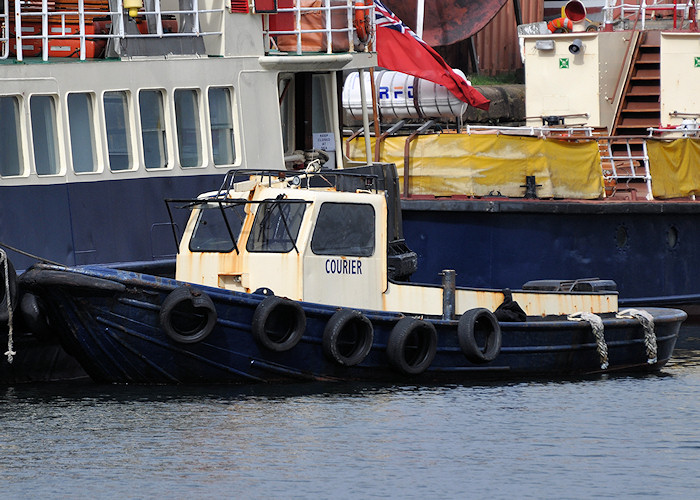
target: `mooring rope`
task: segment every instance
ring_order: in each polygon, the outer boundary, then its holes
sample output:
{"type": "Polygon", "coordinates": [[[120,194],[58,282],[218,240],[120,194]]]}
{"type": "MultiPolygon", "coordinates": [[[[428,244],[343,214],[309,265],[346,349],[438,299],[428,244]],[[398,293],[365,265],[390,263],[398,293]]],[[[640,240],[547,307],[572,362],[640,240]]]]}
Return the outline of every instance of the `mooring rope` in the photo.
{"type": "Polygon", "coordinates": [[[32,254],[14,247],[0,241],[0,247],[5,248],[12,251],[17,253],[28,257],[34,260],[60,266],[61,264],[39,256],[32,254]]]}
{"type": "Polygon", "coordinates": [[[568,320],[581,321],[586,321],[591,325],[592,331],[596,340],[596,348],[600,358],[600,366],[604,371],[609,366],[607,345],[604,336],[604,326],[601,317],[592,313],[583,311],[585,312],[578,312],[567,316],[568,320]]]}
{"type": "Polygon", "coordinates": [[[5,293],[7,298],[8,320],[8,350],[4,353],[7,357],[8,363],[13,363],[13,358],[16,353],[13,349],[13,314],[12,299],[10,290],[9,275],[9,260],[4,250],[0,247],[0,262],[4,267],[4,281],[5,293]]]}
{"type": "Polygon", "coordinates": [[[657,343],[653,316],[645,310],[635,309],[627,309],[618,312],[617,317],[620,318],[636,318],[641,324],[645,332],[644,340],[647,356],[647,364],[653,364],[658,361],[657,354],[657,343]]]}

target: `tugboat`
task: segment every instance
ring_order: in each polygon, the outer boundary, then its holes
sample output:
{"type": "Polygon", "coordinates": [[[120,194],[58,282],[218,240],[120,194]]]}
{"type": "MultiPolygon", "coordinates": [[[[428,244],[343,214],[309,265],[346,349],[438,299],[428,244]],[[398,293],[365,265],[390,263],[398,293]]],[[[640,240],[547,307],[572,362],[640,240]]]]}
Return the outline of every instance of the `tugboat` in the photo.
{"type": "MultiPolygon", "coordinates": [[[[0,99],[0,247],[8,251],[0,261],[0,281],[10,286],[0,288],[0,337],[7,342],[7,358],[0,360],[0,384],[63,379],[56,368],[71,357],[54,357],[55,349],[36,329],[41,327],[42,314],[34,297],[16,288],[16,275],[38,260],[69,265],[141,262],[141,268],[153,272],[175,258],[176,248],[169,239],[170,220],[161,200],[217,189],[224,174],[231,168],[290,168],[317,154],[314,138],[340,137],[336,108],[331,105],[337,71],[374,67],[377,54],[365,43],[373,27],[372,6],[358,2],[328,3],[321,9],[298,2],[235,1],[179,2],[172,0],[61,0],[49,2],[31,1],[6,3],[0,12],[0,77],[4,85],[0,99]]],[[[332,139],[323,148],[333,157],[332,139]]]]}
{"type": "Polygon", "coordinates": [[[301,381],[464,381],[487,376],[562,376],[621,371],[658,371],[671,356],[685,312],[679,310],[654,308],[619,311],[614,283],[606,280],[542,281],[527,283],[519,291],[455,287],[454,271],[444,270],[442,286],[415,284],[404,280],[414,270],[415,256],[401,240],[401,220],[398,208],[398,179],[394,165],[377,164],[357,169],[322,170],[318,161],[303,171],[229,171],[220,189],[192,199],[169,200],[168,205],[190,208],[191,213],[179,245],[174,278],[140,273],[113,266],[58,266],[39,263],[24,273],[18,281],[44,303],[54,332],[95,381],[115,383],[237,383],[301,381]]]}

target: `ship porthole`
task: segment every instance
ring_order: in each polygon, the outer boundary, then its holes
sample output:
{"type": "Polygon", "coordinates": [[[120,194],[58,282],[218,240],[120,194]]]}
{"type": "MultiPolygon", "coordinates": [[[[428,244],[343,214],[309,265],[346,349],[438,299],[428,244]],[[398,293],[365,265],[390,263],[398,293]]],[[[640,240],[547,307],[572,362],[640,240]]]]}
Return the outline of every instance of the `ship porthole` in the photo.
{"type": "Polygon", "coordinates": [[[666,241],[669,249],[674,249],[677,247],[678,243],[679,234],[678,230],[675,226],[671,225],[668,229],[666,235],[666,241]]]}
{"type": "Polygon", "coordinates": [[[625,249],[628,245],[629,236],[628,235],[628,228],[622,224],[617,227],[615,236],[616,244],[618,249],[625,249]]]}

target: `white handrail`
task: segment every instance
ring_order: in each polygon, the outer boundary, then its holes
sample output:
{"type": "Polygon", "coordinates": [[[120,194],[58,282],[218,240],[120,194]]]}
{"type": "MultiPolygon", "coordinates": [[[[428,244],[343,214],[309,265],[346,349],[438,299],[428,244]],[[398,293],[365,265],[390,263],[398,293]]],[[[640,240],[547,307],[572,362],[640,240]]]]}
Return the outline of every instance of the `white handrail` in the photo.
{"type": "Polygon", "coordinates": [[[202,14],[214,14],[223,16],[225,9],[223,0],[220,8],[200,9],[198,0],[191,0],[191,9],[161,10],[160,0],[155,0],[153,10],[139,9],[139,15],[154,16],[157,20],[156,33],[128,33],[125,28],[125,23],[129,19],[128,14],[124,9],[122,0],[118,0],[118,10],[90,10],[85,7],[84,0],[77,0],[77,10],[49,10],[48,0],[41,0],[41,11],[28,10],[26,2],[15,0],[14,38],[8,33],[8,0],[3,0],[5,5],[3,37],[0,41],[4,42],[2,56],[8,58],[10,45],[13,38],[16,44],[16,59],[22,62],[26,51],[22,43],[41,40],[41,54],[43,60],[48,60],[50,52],[50,41],[57,39],[79,39],[79,56],[82,60],[86,59],[86,40],[140,38],[195,37],[222,35],[221,30],[201,31],[199,23],[202,14]],[[166,32],[162,29],[162,16],[174,16],[179,17],[192,16],[193,25],[189,31],[166,32]],[[109,17],[115,26],[110,33],[86,33],[87,27],[92,23],[86,23],[86,17],[90,19],[97,17],[109,17]],[[27,34],[22,29],[23,24],[29,26],[40,24],[40,32],[27,34]],[[76,16],[78,20],[75,30],[71,29],[71,24],[66,20],[76,16]]]}
{"type": "Polygon", "coordinates": [[[333,47],[334,35],[341,34],[347,34],[347,46],[344,50],[352,52],[358,49],[360,45],[354,20],[366,11],[370,21],[370,32],[374,34],[374,3],[364,4],[356,3],[352,0],[320,0],[316,2],[300,0],[294,0],[292,7],[278,7],[275,14],[264,14],[263,27],[266,53],[279,49],[278,37],[294,37],[295,50],[283,50],[301,55],[305,50],[305,43],[315,36],[321,35],[322,43],[316,42],[313,52],[324,52],[330,54],[338,50],[338,46],[333,47]],[[274,19],[293,24],[291,29],[281,29],[277,26],[272,27],[274,19]]]}

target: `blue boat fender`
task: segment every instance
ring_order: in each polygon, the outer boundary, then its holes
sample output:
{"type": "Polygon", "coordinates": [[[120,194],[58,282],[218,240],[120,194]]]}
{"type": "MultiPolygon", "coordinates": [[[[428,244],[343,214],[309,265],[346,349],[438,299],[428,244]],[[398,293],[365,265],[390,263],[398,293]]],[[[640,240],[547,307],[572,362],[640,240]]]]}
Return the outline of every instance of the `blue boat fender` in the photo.
{"type": "Polygon", "coordinates": [[[493,361],[498,355],[501,349],[502,337],[500,325],[494,314],[486,308],[475,308],[467,311],[461,316],[458,325],[457,333],[460,346],[463,353],[470,362],[477,364],[487,363],[493,361]],[[478,344],[478,340],[484,340],[485,344],[482,348],[478,344]]]}
{"type": "Polygon", "coordinates": [[[15,269],[10,259],[3,253],[0,262],[0,296],[3,300],[0,300],[0,323],[7,323],[9,319],[9,310],[11,305],[13,312],[16,308],[17,304],[17,277],[15,269]],[[9,288],[9,294],[6,292],[9,288]]]}
{"type": "Polygon", "coordinates": [[[437,333],[434,325],[426,321],[414,318],[406,317],[397,322],[390,334],[386,352],[392,366],[400,372],[407,375],[417,375],[428,369],[434,358],[437,350],[437,333]]]}
{"type": "Polygon", "coordinates": [[[301,340],[306,328],[306,316],[303,309],[299,303],[291,300],[276,296],[269,296],[259,303],[254,313],[251,325],[252,334],[258,344],[270,350],[280,352],[290,350],[301,340]]]}
{"type": "Polygon", "coordinates": [[[359,311],[348,309],[340,309],[334,313],[326,325],[323,334],[323,352],[329,359],[342,366],[353,366],[362,362],[371,350],[374,337],[374,330],[371,321],[359,311]]]}
{"type": "Polygon", "coordinates": [[[195,343],[204,340],[214,329],[217,319],[217,314],[213,301],[205,292],[185,286],[181,286],[170,292],[163,302],[159,315],[159,320],[161,327],[170,338],[179,343],[195,343]]]}

